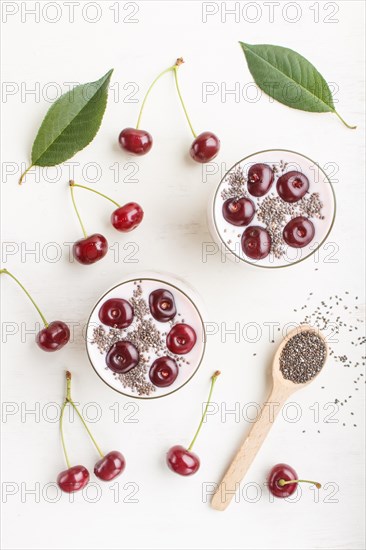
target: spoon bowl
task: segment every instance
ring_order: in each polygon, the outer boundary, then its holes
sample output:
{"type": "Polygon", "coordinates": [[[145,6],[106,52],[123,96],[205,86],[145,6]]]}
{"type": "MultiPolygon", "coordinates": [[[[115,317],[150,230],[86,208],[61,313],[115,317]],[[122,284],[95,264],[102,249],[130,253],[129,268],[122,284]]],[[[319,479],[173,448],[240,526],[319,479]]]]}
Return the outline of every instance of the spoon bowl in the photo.
{"type": "Polygon", "coordinates": [[[320,373],[327,359],[329,352],[328,344],[325,337],[319,329],[310,326],[310,325],[303,324],[290,331],[282,341],[278,347],[273,359],[272,368],[273,386],[275,387],[282,386],[288,389],[291,393],[296,391],[311,383],[320,373]],[[319,372],[317,373],[307,381],[296,383],[284,377],[280,369],[280,358],[284,348],[293,337],[304,332],[308,332],[313,333],[321,339],[325,349],[325,355],[323,365],[319,372]]]}

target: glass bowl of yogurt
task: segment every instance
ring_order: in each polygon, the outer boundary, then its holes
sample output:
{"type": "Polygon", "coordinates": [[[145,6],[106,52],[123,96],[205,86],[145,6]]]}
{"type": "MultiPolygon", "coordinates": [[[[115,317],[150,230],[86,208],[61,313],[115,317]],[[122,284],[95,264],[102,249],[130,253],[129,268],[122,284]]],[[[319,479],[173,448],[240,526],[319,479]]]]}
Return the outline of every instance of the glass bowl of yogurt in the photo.
{"type": "Polygon", "coordinates": [[[190,381],[200,366],[205,352],[205,332],[199,297],[186,283],[171,276],[149,273],[130,277],[108,290],[97,302],[93,308],[87,324],[86,335],[86,349],[91,364],[98,376],[109,386],[125,396],[144,399],[152,399],[168,395],[178,390],[190,381]]]}
{"type": "Polygon", "coordinates": [[[330,180],[318,164],[304,155],[289,150],[279,149],[261,151],[248,156],[238,162],[225,174],[216,190],[209,205],[208,222],[211,234],[223,253],[236,262],[267,268],[278,268],[297,264],[314,254],[322,245],[328,237],[334,222],[336,207],[335,194],[330,180]]]}

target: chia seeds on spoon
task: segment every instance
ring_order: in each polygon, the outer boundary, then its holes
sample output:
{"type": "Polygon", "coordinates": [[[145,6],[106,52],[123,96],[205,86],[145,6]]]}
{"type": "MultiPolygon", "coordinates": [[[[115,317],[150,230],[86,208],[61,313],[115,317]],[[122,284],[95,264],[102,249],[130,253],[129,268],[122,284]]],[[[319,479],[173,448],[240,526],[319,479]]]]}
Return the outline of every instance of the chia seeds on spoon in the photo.
{"type": "Polygon", "coordinates": [[[280,363],[280,370],[284,378],[298,384],[307,382],[313,378],[319,373],[323,366],[326,358],[326,347],[322,338],[313,331],[303,331],[290,338],[282,350],[279,361],[280,363]]]}

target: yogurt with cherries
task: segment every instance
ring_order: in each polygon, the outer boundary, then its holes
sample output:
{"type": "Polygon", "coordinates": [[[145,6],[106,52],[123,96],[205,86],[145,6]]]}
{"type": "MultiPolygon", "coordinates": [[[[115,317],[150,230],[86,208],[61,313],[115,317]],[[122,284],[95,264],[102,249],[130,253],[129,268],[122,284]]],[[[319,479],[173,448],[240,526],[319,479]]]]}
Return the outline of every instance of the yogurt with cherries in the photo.
{"type": "Polygon", "coordinates": [[[329,234],[333,224],[335,212],[335,195],[331,184],[326,174],[317,164],[301,154],[286,150],[269,150],[251,155],[234,165],[227,173],[219,184],[209,208],[209,224],[212,235],[224,252],[228,252],[232,259],[261,267],[282,267],[294,264],[312,255],[323,243],[329,234]]]}
{"type": "Polygon", "coordinates": [[[125,281],[107,292],[94,307],[89,319],[87,329],[87,353],[94,369],[104,382],[117,391],[128,396],[149,399],[163,396],[172,393],[187,383],[198,369],[203,357],[205,348],[205,335],[202,317],[195,303],[188,293],[173,283],[158,279],[145,277],[125,281]]]}

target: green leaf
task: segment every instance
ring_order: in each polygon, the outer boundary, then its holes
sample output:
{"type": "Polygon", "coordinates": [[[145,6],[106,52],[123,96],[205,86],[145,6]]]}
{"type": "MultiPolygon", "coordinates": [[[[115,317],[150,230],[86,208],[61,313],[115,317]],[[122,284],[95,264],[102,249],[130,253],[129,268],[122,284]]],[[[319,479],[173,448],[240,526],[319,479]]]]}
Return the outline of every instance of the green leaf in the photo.
{"type": "MultiPolygon", "coordinates": [[[[33,144],[31,158],[32,166],[55,166],[73,157],[75,153],[86,147],[94,138],[100,127],[107,103],[108,87],[113,69],[95,82],[79,85],[63,95],[50,107],[43,121],[33,144]]],[[[20,183],[25,174],[21,176],[20,183]]]]}
{"type": "Polygon", "coordinates": [[[355,128],[355,126],[349,126],[340,116],[335,109],[332,94],[326,81],[313,65],[305,58],[293,50],[279,46],[265,44],[251,45],[240,42],[246,58],[250,72],[259,88],[276,100],[290,107],[301,110],[315,112],[331,112],[336,114],[348,128],[355,128]]]}

